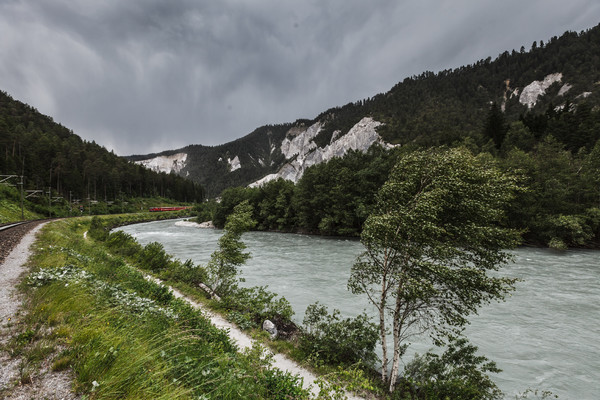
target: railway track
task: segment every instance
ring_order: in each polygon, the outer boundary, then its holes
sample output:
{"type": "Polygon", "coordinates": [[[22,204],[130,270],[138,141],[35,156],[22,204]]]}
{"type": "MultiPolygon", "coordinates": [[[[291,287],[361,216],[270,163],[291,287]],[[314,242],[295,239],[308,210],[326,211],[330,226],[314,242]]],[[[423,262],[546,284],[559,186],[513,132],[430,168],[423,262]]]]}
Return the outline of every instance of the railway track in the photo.
{"type": "Polygon", "coordinates": [[[20,241],[25,234],[43,221],[37,220],[35,221],[27,221],[0,225],[0,265],[3,263],[5,258],[20,241]]]}

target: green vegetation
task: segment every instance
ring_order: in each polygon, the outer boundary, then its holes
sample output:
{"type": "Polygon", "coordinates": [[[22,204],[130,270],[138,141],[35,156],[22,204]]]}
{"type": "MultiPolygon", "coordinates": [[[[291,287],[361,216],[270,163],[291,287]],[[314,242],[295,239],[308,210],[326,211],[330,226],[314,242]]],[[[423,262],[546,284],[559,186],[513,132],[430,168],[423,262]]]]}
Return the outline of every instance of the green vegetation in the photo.
{"type": "MultiPolygon", "coordinates": [[[[523,231],[525,243],[559,248],[574,247],[600,247],[600,140],[574,153],[568,150],[552,136],[535,139],[526,126],[519,122],[510,126],[506,139],[523,147],[503,143],[500,150],[491,147],[486,150],[471,144],[471,151],[495,163],[506,173],[517,174],[526,190],[519,191],[514,201],[507,205],[506,218],[501,222],[503,226],[523,231]],[[514,138],[520,133],[532,139],[527,146],[514,138]]],[[[285,180],[272,181],[259,188],[232,188],[224,190],[220,202],[205,202],[195,208],[201,221],[211,219],[219,228],[237,204],[247,200],[253,207],[253,219],[257,221],[256,229],[344,236],[359,236],[365,221],[374,208],[376,193],[387,179],[393,166],[420,149],[409,146],[388,150],[375,146],[366,153],[352,152],[343,157],[310,167],[297,185],[285,180]]],[[[593,113],[600,119],[600,110],[593,113]]]]}
{"type": "Polygon", "coordinates": [[[257,223],[251,218],[252,212],[252,208],[246,200],[235,207],[232,214],[228,216],[223,235],[219,239],[219,248],[211,255],[211,259],[207,266],[208,278],[208,282],[214,291],[221,296],[226,296],[237,288],[238,272],[237,268],[245,263],[251,255],[243,252],[246,246],[241,240],[242,233],[253,227],[257,223]]]}
{"type": "Polygon", "coordinates": [[[386,178],[396,160],[398,150],[388,151],[374,145],[366,154],[356,151],[349,152],[344,158],[335,158],[327,162],[308,168],[298,185],[281,179],[270,182],[258,188],[228,188],[222,193],[220,203],[209,202],[199,205],[196,210],[205,220],[209,215],[216,227],[222,227],[226,218],[232,211],[236,205],[246,200],[253,206],[253,219],[257,221],[257,229],[262,230],[287,231],[300,231],[330,235],[358,236],[364,221],[373,207],[375,194],[386,178]]]}
{"type": "MultiPolygon", "coordinates": [[[[375,378],[371,374],[371,365],[376,359],[374,350],[377,339],[377,330],[364,314],[356,318],[341,319],[337,310],[330,316],[324,309],[314,306],[315,310],[306,322],[307,326],[298,328],[292,321],[293,311],[288,301],[261,287],[244,288],[238,286],[239,276],[236,268],[249,257],[243,251],[245,247],[239,236],[243,230],[254,224],[250,217],[252,211],[248,203],[243,203],[227,218],[226,229],[218,247],[207,266],[194,266],[190,260],[183,262],[171,258],[157,242],[141,247],[131,236],[119,231],[107,234],[108,228],[124,222],[114,217],[93,217],[88,235],[104,243],[112,254],[124,258],[127,262],[153,274],[217,311],[225,314],[230,321],[236,323],[241,329],[258,332],[266,318],[275,323],[279,332],[276,341],[265,339],[265,343],[285,352],[300,362],[308,362],[337,383],[333,384],[322,382],[324,398],[328,398],[324,391],[335,391],[339,385],[349,385],[357,390],[378,391],[375,378]],[[221,300],[207,300],[212,296],[198,286],[208,282],[214,285],[215,281],[226,282],[226,285],[213,286],[221,300]],[[211,263],[217,266],[222,262],[224,269],[211,267],[211,263]],[[346,341],[339,341],[343,335],[346,341]]],[[[154,291],[155,298],[162,298],[164,293],[154,291]]]]}
{"type": "Polygon", "coordinates": [[[20,192],[15,188],[5,185],[0,184],[0,223],[5,223],[19,221],[24,217],[25,220],[38,219],[44,215],[33,210],[37,209],[27,200],[24,200],[23,211],[21,208],[21,199],[20,192]]]}
{"type": "MultiPolygon", "coordinates": [[[[108,254],[102,242],[95,240],[107,220],[96,220],[93,230],[88,219],[79,218],[54,223],[44,228],[32,261],[33,269],[23,286],[28,298],[27,306],[28,314],[18,322],[16,329],[20,332],[8,346],[14,355],[26,354],[21,382],[26,383],[44,357],[50,354],[54,358],[53,370],[72,368],[75,373],[77,391],[95,399],[131,398],[181,399],[214,398],[305,398],[308,394],[299,387],[297,378],[270,367],[271,359],[259,357],[261,350],[256,348],[244,353],[238,353],[223,331],[213,327],[205,317],[186,303],[176,299],[163,287],[147,280],[131,264],[141,266],[142,258],[136,261],[139,252],[130,251],[138,245],[129,239],[120,247],[115,238],[124,238],[123,233],[111,234],[106,240],[112,249],[121,248],[112,255],[108,254]],[[117,253],[131,253],[127,260],[117,253]],[[83,238],[84,230],[89,230],[88,240],[83,238]]],[[[131,222],[131,217],[112,217],[111,224],[131,222]]],[[[167,264],[157,268],[162,270],[177,262],[166,257],[167,264]]],[[[163,255],[158,248],[151,253],[163,255]]]]}
{"type": "Polygon", "coordinates": [[[305,353],[325,363],[333,365],[352,365],[358,363],[364,363],[364,365],[373,365],[377,358],[375,350],[378,338],[378,331],[376,325],[370,322],[370,318],[364,313],[355,318],[341,319],[339,310],[334,310],[332,314],[328,313],[327,308],[317,302],[308,306],[303,321],[305,331],[300,340],[300,346],[305,353]]]}
{"type": "Polygon", "coordinates": [[[404,373],[400,380],[397,393],[400,399],[426,399],[430,400],[443,399],[480,400],[498,400],[503,398],[502,393],[488,376],[488,372],[496,373],[501,372],[496,366],[494,362],[488,361],[486,357],[474,355],[478,348],[469,344],[466,339],[460,338],[450,342],[448,347],[444,353],[440,355],[429,352],[422,356],[418,355],[405,366],[404,373]]]}
{"type": "Polygon", "coordinates": [[[402,356],[411,336],[425,332],[429,333],[435,344],[440,345],[448,338],[457,337],[468,322],[467,317],[476,311],[481,304],[503,298],[513,287],[514,279],[487,276],[488,271],[495,271],[510,259],[503,250],[517,245],[519,232],[499,226],[504,216],[503,207],[508,204],[518,189],[514,177],[505,175],[485,157],[475,158],[465,148],[413,153],[401,159],[378,194],[376,207],[365,223],[360,240],[366,249],[352,268],[348,285],[354,294],[365,294],[379,312],[379,325],[383,356],[382,381],[389,383],[389,391],[394,393],[402,356]],[[387,376],[388,355],[386,335],[389,330],[393,335],[391,376],[387,376]]]}
{"type": "MultiPolygon", "coordinates": [[[[244,137],[232,142],[218,146],[188,146],[180,150],[161,153],[167,155],[182,151],[188,154],[187,166],[182,173],[206,187],[208,198],[218,197],[224,189],[237,186],[245,186],[271,173],[277,172],[286,161],[280,149],[282,141],[318,122],[324,127],[312,142],[320,147],[328,145],[335,131],[337,137],[342,137],[364,117],[371,117],[382,124],[377,131],[387,142],[404,146],[430,147],[444,145],[471,144],[484,151],[501,149],[503,143],[525,145],[531,147],[531,134],[536,141],[546,135],[552,135],[575,154],[583,146],[589,150],[600,137],[597,118],[588,116],[600,105],[598,60],[600,56],[600,25],[583,32],[566,32],[562,35],[519,50],[505,51],[494,59],[490,57],[458,68],[436,72],[426,71],[417,76],[408,77],[386,92],[324,111],[312,120],[303,119],[287,124],[262,126],[244,137]],[[550,86],[531,108],[519,101],[524,88],[534,81],[540,81],[550,74],[562,73],[562,80],[550,86]],[[510,132],[510,127],[517,122],[523,123],[529,130],[523,137],[518,130],[510,132]],[[242,167],[231,172],[228,160],[238,156],[242,167]]],[[[155,155],[131,157],[137,160],[155,155]]]]}
{"type": "MultiPolygon", "coordinates": [[[[13,99],[6,93],[0,91],[0,175],[24,175],[24,189],[47,191],[51,188],[53,198],[62,197],[67,204],[72,200],[80,199],[80,204],[90,205],[90,201],[114,202],[114,206],[121,212],[126,212],[120,205],[129,199],[136,198],[165,197],[181,202],[194,202],[203,200],[203,192],[200,186],[173,174],[157,173],[127,161],[93,142],[85,141],[71,131],[29,106],[13,99]]],[[[39,198],[39,204],[34,198],[32,202],[41,205],[49,203],[45,194],[39,198]]]]}

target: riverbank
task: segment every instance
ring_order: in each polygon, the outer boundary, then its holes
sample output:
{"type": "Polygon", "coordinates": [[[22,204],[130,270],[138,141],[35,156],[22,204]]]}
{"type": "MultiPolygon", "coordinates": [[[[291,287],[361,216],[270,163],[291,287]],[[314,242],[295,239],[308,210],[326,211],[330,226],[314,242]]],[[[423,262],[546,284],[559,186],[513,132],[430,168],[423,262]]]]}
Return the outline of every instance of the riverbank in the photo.
{"type": "MultiPolygon", "coordinates": [[[[497,363],[503,372],[491,376],[510,399],[514,398],[529,387],[549,390],[563,398],[595,399],[600,396],[597,386],[590,383],[600,380],[600,333],[593,329],[593,321],[600,318],[600,272],[598,266],[599,252],[592,250],[576,250],[558,251],[540,248],[523,247],[511,251],[515,260],[497,272],[502,276],[519,278],[516,291],[502,303],[494,303],[481,308],[477,316],[473,316],[466,334],[481,353],[497,363]]],[[[315,301],[340,310],[343,317],[355,316],[369,306],[363,297],[354,295],[345,288],[350,268],[362,250],[359,242],[342,239],[326,239],[316,236],[281,234],[262,232],[248,232],[242,237],[253,257],[240,270],[244,286],[270,285],[268,289],[275,291],[289,300],[296,313],[293,320],[301,324],[306,306],[315,301]]],[[[121,229],[133,235],[143,244],[159,241],[169,253],[183,260],[190,259],[196,264],[205,264],[216,247],[220,232],[175,226],[172,222],[128,226],[121,229]]],[[[424,355],[433,345],[429,343],[416,337],[404,358],[408,362],[415,352],[424,355]]]]}
{"type": "MultiPolygon", "coordinates": [[[[217,398],[278,398],[286,393],[302,399],[308,395],[297,386],[298,378],[271,367],[271,360],[257,358],[259,349],[255,347],[241,354],[223,331],[211,325],[202,314],[175,297],[159,285],[146,281],[140,273],[133,271],[118,257],[110,256],[96,241],[84,239],[83,232],[89,229],[89,219],[73,219],[51,223],[42,233],[34,246],[30,265],[33,270],[20,286],[27,306],[9,343],[12,352],[27,354],[25,349],[32,348],[52,371],[74,371],[73,389],[76,393],[90,395],[96,399],[112,399],[116,398],[191,399],[208,393],[217,398]]],[[[44,364],[36,361],[30,365],[34,378],[44,364]]]]}

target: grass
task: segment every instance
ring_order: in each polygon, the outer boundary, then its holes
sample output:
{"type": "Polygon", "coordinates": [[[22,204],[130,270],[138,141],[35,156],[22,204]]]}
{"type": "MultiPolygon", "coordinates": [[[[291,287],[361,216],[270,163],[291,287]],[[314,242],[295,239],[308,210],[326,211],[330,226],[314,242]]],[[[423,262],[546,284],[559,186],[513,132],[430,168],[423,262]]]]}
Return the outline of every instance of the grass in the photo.
{"type": "MultiPolygon", "coordinates": [[[[98,242],[83,239],[83,232],[89,229],[90,218],[78,218],[51,223],[43,228],[31,261],[31,272],[21,286],[27,298],[27,313],[14,327],[18,333],[13,339],[14,357],[22,357],[21,383],[27,384],[39,369],[41,360],[51,358],[52,370],[72,369],[75,375],[75,390],[91,399],[175,399],[304,398],[308,394],[299,387],[296,378],[270,367],[269,361],[258,357],[262,350],[254,349],[244,354],[238,353],[224,331],[215,328],[198,312],[185,303],[168,295],[159,286],[144,279],[141,273],[131,269],[122,258],[110,255],[98,242]]],[[[120,216],[117,222],[126,223],[143,217],[139,216],[120,216]]]]}
{"type": "MultiPolygon", "coordinates": [[[[0,223],[8,223],[22,220],[22,215],[20,203],[20,192],[15,188],[0,184],[0,223]]],[[[25,220],[37,219],[42,218],[41,214],[31,211],[31,205],[29,201],[25,199],[24,203],[23,214],[25,220]]]]}

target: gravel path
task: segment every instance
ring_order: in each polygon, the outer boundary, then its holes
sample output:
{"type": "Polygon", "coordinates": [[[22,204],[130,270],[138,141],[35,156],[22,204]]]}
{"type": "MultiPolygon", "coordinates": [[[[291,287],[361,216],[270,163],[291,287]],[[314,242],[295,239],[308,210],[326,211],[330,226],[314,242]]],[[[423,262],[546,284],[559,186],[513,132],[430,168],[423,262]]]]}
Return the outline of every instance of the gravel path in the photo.
{"type": "MultiPolygon", "coordinates": [[[[3,257],[0,261],[0,345],[5,345],[17,332],[18,326],[16,322],[20,316],[20,310],[23,299],[15,288],[26,269],[25,265],[30,255],[30,247],[34,243],[36,235],[45,223],[41,223],[33,228],[29,226],[16,229],[27,229],[16,234],[12,229],[10,233],[10,240],[2,240],[3,257]],[[20,235],[30,229],[32,229],[19,240],[20,235]],[[9,244],[12,250],[8,253],[9,244]]],[[[53,400],[68,400],[78,398],[71,391],[71,384],[72,380],[68,372],[50,372],[50,360],[42,364],[40,371],[31,377],[31,382],[27,384],[21,384],[20,373],[23,360],[11,357],[9,353],[2,348],[0,355],[0,398],[8,400],[44,399],[53,400]]]]}
{"type": "MultiPolygon", "coordinates": [[[[51,400],[60,399],[69,400],[78,398],[71,391],[71,378],[67,372],[51,372],[48,363],[42,365],[41,371],[32,379],[32,383],[24,385],[19,384],[19,368],[22,360],[11,358],[7,351],[0,350],[0,398],[14,400],[37,399],[47,399],[51,400]]],[[[35,240],[35,236],[45,223],[35,227],[18,242],[13,238],[11,242],[12,252],[5,251],[8,246],[2,245],[3,253],[8,253],[4,259],[0,258],[0,345],[6,344],[15,333],[15,320],[19,318],[19,311],[23,299],[15,288],[26,269],[25,265],[30,254],[30,248],[35,240]]],[[[175,289],[171,288],[174,295],[187,301],[193,306],[207,315],[215,326],[228,330],[230,336],[242,350],[252,346],[253,340],[234,325],[220,316],[211,312],[198,303],[186,297],[175,289]]],[[[318,388],[316,383],[317,376],[281,354],[274,354],[274,366],[280,369],[302,377],[304,381],[304,387],[311,386],[314,395],[318,395],[318,388]]],[[[347,394],[349,400],[358,400],[362,398],[347,394]]],[[[157,278],[146,277],[160,283],[157,278]]]]}
{"type": "MultiPolygon", "coordinates": [[[[208,317],[213,325],[219,328],[227,330],[229,336],[238,346],[242,350],[252,347],[254,340],[242,331],[235,325],[225,319],[221,316],[212,312],[201,304],[190,299],[176,289],[168,286],[175,297],[186,301],[195,308],[199,310],[208,317]]],[[[319,395],[319,389],[316,383],[318,377],[314,374],[294,361],[282,354],[277,353],[273,355],[273,366],[283,371],[286,371],[294,375],[299,375],[303,380],[303,387],[307,389],[310,388],[312,393],[315,397],[319,395]]],[[[164,286],[161,280],[144,273],[145,278],[164,286]]],[[[362,398],[349,393],[344,394],[348,400],[362,400],[362,398]]]]}

